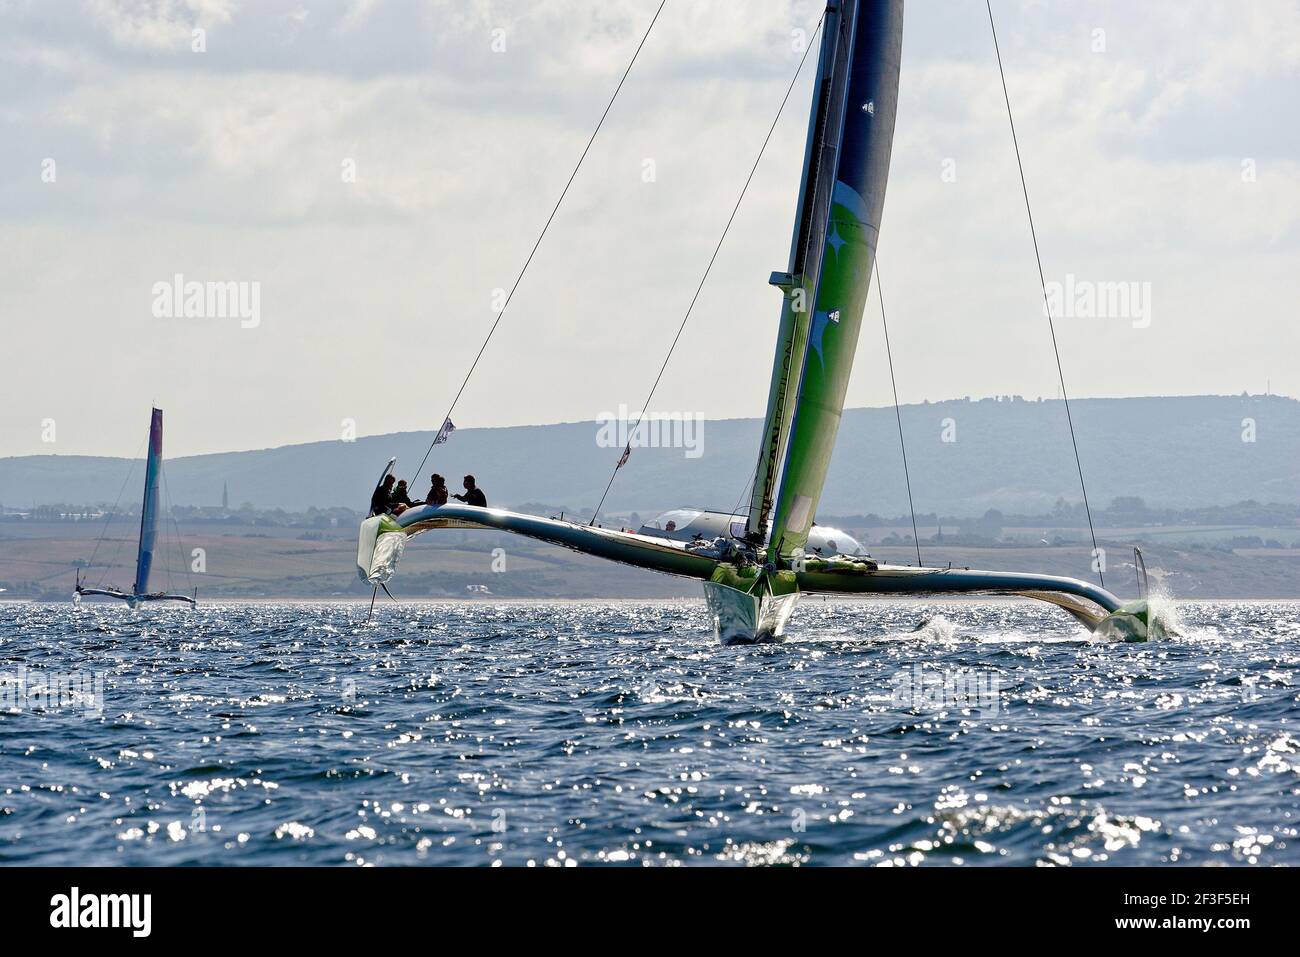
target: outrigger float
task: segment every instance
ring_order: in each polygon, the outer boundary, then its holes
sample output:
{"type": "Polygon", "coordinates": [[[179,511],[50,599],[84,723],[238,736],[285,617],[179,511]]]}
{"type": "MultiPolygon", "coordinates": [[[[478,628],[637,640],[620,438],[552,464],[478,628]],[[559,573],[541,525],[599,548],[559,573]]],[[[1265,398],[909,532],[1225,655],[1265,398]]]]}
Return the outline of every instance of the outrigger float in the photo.
{"type": "Polygon", "coordinates": [[[779,640],[801,594],[910,595],[1006,594],[1045,600],[1063,609],[1094,631],[1137,641],[1149,637],[1147,601],[1125,604],[1104,588],[1078,579],[1040,574],[887,564],[872,560],[848,534],[813,524],[840,421],[873,269],[891,154],[898,89],[903,18],[903,0],[836,0],[826,10],[789,266],[769,279],[784,295],[752,498],[745,514],[729,514],[688,508],[668,513],[634,532],[468,505],[416,506],[400,514],[371,517],[361,524],[357,564],[360,579],[377,587],[389,581],[408,538],[435,529],[490,529],[513,533],[629,565],[701,581],[719,640],[727,644],[779,640]]]}

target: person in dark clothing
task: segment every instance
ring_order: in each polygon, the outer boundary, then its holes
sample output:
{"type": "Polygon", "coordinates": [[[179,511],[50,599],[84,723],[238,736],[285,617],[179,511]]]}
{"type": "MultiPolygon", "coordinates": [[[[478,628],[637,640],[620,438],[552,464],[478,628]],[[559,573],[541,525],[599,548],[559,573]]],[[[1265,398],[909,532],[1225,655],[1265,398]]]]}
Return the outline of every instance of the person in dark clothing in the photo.
{"type": "Polygon", "coordinates": [[[370,516],[382,515],[388,512],[392,503],[391,497],[396,479],[392,474],[388,474],[375,489],[372,495],[370,506],[370,516]]]}
{"type": "Polygon", "coordinates": [[[409,507],[412,503],[409,497],[407,483],[404,479],[396,483],[397,484],[390,497],[390,505],[405,505],[409,507]]]}
{"type": "Polygon", "coordinates": [[[471,475],[466,475],[463,480],[463,484],[466,491],[464,495],[456,494],[452,497],[466,504],[479,507],[486,507],[487,503],[484,493],[477,487],[475,477],[471,475]]]}
{"type": "Polygon", "coordinates": [[[444,477],[436,473],[431,476],[431,487],[424,504],[437,507],[447,503],[449,492],[446,486],[444,477]]]}

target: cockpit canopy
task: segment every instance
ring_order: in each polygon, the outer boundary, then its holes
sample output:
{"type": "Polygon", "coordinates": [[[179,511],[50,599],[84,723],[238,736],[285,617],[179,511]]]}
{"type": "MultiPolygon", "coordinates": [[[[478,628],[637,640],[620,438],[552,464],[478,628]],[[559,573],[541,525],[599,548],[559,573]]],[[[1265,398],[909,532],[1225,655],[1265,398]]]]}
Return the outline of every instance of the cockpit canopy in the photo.
{"type": "MultiPolygon", "coordinates": [[[[666,511],[641,526],[639,534],[686,542],[697,540],[711,540],[722,537],[744,540],[747,516],[685,507],[666,511]]],[[[842,530],[824,526],[813,525],[809,535],[806,554],[828,557],[835,555],[864,556],[868,553],[855,538],[842,530]]]]}

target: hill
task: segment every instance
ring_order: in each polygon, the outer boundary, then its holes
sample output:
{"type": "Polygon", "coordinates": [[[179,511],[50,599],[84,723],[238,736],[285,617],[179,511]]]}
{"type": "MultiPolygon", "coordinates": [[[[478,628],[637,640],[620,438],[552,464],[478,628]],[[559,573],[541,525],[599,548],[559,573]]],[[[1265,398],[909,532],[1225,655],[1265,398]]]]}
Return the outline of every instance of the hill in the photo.
{"type": "MultiPolygon", "coordinates": [[[[1277,395],[1080,399],[1071,404],[1090,495],[1095,507],[1121,496],[1140,496],[1150,504],[1179,508],[1229,504],[1248,499],[1290,503],[1300,502],[1300,402],[1277,395]]],[[[1056,500],[1078,501],[1079,489],[1062,402],[1008,398],[913,404],[902,408],[916,508],[920,511],[974,516],[989,508],[1025,513],[1050,510],[1056,500]]],[[[170,500],[177,505],[215,505],[228,483],[231,507],[249,502],[261,508],[362,507],[387,457],[397,454],[401,475],[416,467],[434,434],[417,432],[176,458],[165,463],[170,500]]],[[[474,471],[494,504],[548,503],[581,512],[598,501],[620,449],[598,444],[599,425],[585,422],[508,428],[462,429],[434,452],[415,491],[422,495],[429,471],[438,470],[456,487],[463,472],[474,471]]],[[[727,508],[739,502],[753,470],[760,422],[756,419],[710,420],[700,424],[698,456],[684,448],[637,448],[609,494],[607,509],[645,513],[685,503],[727,508]]],[[[846,409],[821,509],[821,514],[905,514],[907,503],[893,408],[846,409]]],[[[54,503],[113,503],[132,465],[128,459],[49,455],[0,458],[0,503],[13,509],[54,503]]],[[[141,470],[137,465],[122,499],[130,503],[140,496],[141,470]]]]}

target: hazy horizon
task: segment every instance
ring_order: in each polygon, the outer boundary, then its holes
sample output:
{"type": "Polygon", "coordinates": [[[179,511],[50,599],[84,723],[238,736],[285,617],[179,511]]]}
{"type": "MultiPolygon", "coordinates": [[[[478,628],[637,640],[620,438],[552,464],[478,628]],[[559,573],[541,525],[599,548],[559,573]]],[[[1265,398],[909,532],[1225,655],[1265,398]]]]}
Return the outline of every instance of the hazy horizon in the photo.
{"type": "MultiPolygon", "coordinates": [[[[43,4],[0,9],[0,75],[11,92],[0,125],[10,149],[0,156],[0,317],[4,318],[0,455],[130,455],[142,443],[151,402],[168,412],[167,457],[337,440],[349,421],[359,437],[435,429],[493,318],[493,290],[510,285],[657,4],[654,0],[495,2],[194,0],[162,5],[96,0],[71,17],[43,4]],[[181,282],[256,284],[256,317],[169,318],[163,291],[181,282]]],[[[1288,121],[1300,75],[1300,10],[1284,0],[1246,4],[999,2],[994,7],[1047,279],[1063,289],[1057,330],[1070,398],[1300,392],[1300,335],[1287,309],[1300,299],[1300,129],[1288,121]],[[1092,315],[1074,288],[1131,295],[1120,315],[1092,315]]],[[[669,2],[453,418],[461,429],[589,421],[620,406],[640,407],[801,54],[794,30],[810,31],[823,5],[812,0],[753,5],[669,2]]],[[[896,137],[879,254],[902,404],[942,395],[1057,397],[1056,372],[984,4],[937,0],[908,6],[896,137]]],[[[811,63],[802,74],[651,409],[726,420],[763,414],[780,300],[766,277],[786,265],[811,89],[811,63]]],[[[876,289],[871,290],[848,406],[892,406],[876,289]]]]}
{"type": "MultiPolygon", "coordinates": [[[[173,453],[169,443],[164,444],[164,458],[171,459],[205,455],[232,455],[241,452],[271,451],[288,447],[323,442],[339,442],[338,436],[326,436],[279,443],[275,445],[241,447],[237,449],[202,449],[173,453]]],[[[146,412],[135,443],[140,447],[134,452],[89,452],[64,449],[37,451],[16,455],[0,455],[0,459],[11,458],[26,458],[30,455],[68,455],[77,458],[144,459],[144,440],[148,433],[148,416],[146,412]]],[[[1040,397],[1025,395],[954,395],[941,399],[919,399],[915,402],[900,403],[902,408],[929,406],[951,402],[983,402],[1000,399],[1014,399],[1020,402],[1061,402],[1053,394],[1040,397]]],[[[1071,395],[1070,404],[1098,399],[1225,398],[1237,398],[1244,393],[1183,393],[1155,395],[1071,395]]],[[[552,425],[581,425],[598,423],[596,418],[567,419],[534,423],[507,423],[463,426],[464,430],[545,428],[552,425]]],[[[412,429],[399,429],[392,432],[356,433],[356,439],[379,438],[426,432],[430,434],[437,432],[433,425],[412,429]]],[[[756,420],[762,418],[763,410],[759,410],[752,415],[704,416],[705,421],[756,420]]],[[[1265,397],[1297,401],[1297,397],[1273,391],[1269,393],[1249,393],[1252,398],[1265,397]]],[[[845,406],[844,412],[893,408],[893,402],[871,406],[845,406]]],[[[164,436],[170,436],[170,420],[164,417],[164,436]]]]}

